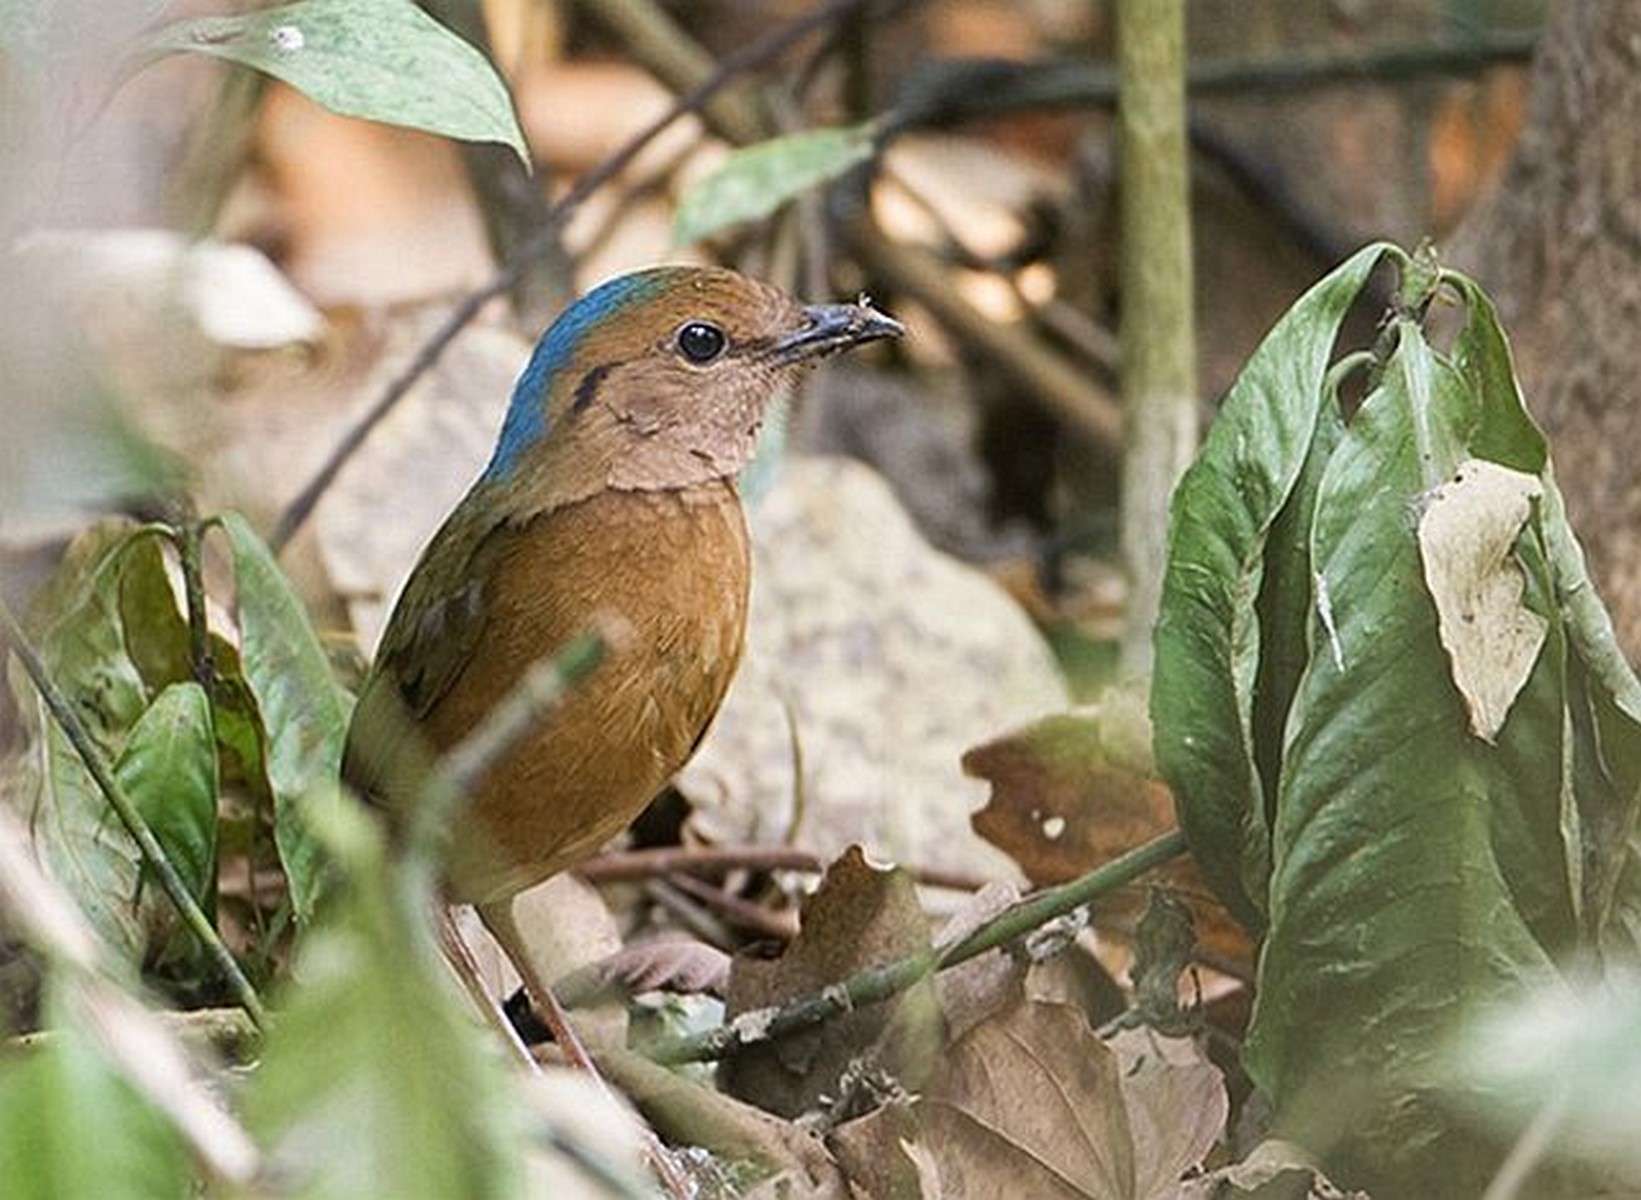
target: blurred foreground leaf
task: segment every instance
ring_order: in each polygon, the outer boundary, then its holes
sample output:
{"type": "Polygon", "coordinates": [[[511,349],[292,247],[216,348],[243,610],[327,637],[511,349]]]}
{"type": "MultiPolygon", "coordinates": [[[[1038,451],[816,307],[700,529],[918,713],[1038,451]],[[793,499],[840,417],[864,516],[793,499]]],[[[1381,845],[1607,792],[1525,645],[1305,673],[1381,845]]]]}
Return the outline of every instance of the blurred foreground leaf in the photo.
{"type": "Polygon", "coordinates": [[[1507,1136],[1536,1118],[1549,1123],[1550,1142],[1561,1154],[1616,1173],[1633,1183],[1641,1179],[1641,1146],[1634,1137],[1641,1111],[1641,1045],[1635,1033],[1641,1026],[1641,977],[1626,970],[1600,984],[1575,991],[1557,986],[1492,1012],[1465,1031],[1454,1050],[1452,1085],[1470,1111],[1496,1123],[1507,1136]]]}
{"type": "Polygon", "coordinates": [[[404,1200],[515,1195],[519,1184],[524,1127],[516,1088],[499,1060],[500,1041],[486,1036],[465,1011],[431,937],[432,896],[405,884],[404,872],[389,872],[381,860],[380,837],[361,812],[339,808],[326,818],[345,835],[332,841],[350,875],[301,949],[255,1078],[245,1097],[246,1119],[293,1186],[289,1194],[313,1199],[388,1195],[404,1200]]]}
{"type": "Polygon", "coordinates": [[[7,1200],[58,1200],[63,1197],[121,1196],[137,1200],[167,1200],[190,1193],[190,1165],[181,1140],[163,1116],[145,1102],[82,1029],[72,1023],[57,1026],[46,1041],[0,1060],[0,1174],[7,1200]]]}

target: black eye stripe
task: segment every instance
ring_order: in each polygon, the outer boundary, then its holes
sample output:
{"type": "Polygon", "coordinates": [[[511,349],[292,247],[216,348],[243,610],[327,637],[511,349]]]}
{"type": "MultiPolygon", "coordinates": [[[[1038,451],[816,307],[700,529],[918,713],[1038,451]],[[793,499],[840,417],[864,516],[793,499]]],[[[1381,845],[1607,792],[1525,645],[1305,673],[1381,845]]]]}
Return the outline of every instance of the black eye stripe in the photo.
{"type": "Polygon", "coordinates": [[[728,345],[728,338],[720,327],[710,322],[697,320],[688,322],[680,327],[675,337],[675,343],[680,354],[689,362],[696,365],[705,365],[720,356],[728,345]]]}

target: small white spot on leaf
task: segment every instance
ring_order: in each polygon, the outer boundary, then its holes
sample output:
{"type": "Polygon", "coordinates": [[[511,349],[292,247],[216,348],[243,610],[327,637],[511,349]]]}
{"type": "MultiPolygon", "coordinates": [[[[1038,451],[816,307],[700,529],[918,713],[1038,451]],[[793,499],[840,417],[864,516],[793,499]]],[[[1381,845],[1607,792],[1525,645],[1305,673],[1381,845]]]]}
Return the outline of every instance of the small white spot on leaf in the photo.
{"type": "Polygon", "coordinates": [[[1326,577],[1318,571],[1314,576],[1316,603],[1319,617],[1326,632],[1336,669],[1343,673],[1346,666],[1342,644],[1340,640],[1331,604],[1331,598],[1326,577]]]}
{"type": "Polygon", "coordinates": [[[1065,835],[1067,825],[1066,818],[1055,814],[1042,821],[1041,828],[1044,837],[1051,841],[1056,841],[1065,835]]]}
{"type": "Polygon", "coordinates": [[[1499,732],[1514,701],[1530,675],[1545,640],[1548,621],[1521,603],[1526,577],[1514,554],[1515,542],[1543,488],[1538,478],[1488,461],[1472,459],[1460,465],[1453,478],[1435,490],[1418,524],[1418,539],[1425,580],[1437,610],[1439,638],[1450,659],[1453,680],[1467,705],[1472,733],[1491,743],[1499,732]]]}
{"type": "Polygon", "coordinates": [[[276,27],[269,32],[269,40],[274,50],[281,53],[294,53],[303,49],[305,45],[305,36],[301,28],[293,24],[284,24],[276,27]]]}

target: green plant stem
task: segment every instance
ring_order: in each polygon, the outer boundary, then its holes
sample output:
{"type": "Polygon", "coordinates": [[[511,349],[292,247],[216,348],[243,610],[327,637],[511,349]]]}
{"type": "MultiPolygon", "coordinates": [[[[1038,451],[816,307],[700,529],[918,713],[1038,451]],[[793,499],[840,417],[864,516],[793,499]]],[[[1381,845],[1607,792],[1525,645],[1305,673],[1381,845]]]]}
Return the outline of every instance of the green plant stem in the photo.
{"type": "Polygon", "coordinates": [[[1121,76],[1119,177],[1121,190],[1120,320],[1121,388],[1124,408],[1120,543],[1129,590],[1122,654],[1123,667],[1137,675],[1149,674],[1152,630],[1160,608],[1172,493],[1194,456],[1197,442],[1197,381],[1185,91],[1184,0],[1118,0],[1117,45],[1121,76]]]}
{"type": "Polygon", "coordinates": [[[237,1000],[259,1028],[265,1025],[266,1011],[258,994],[181,878],[148,825],[123,790],[74,709],[46,673],[46,668],[8,606],[0,601],[0,619],[14,655],[18,658],[54,719],[80,757],[97,786],[135,842],[148,868],[152,871],[186,925],[200,941],[237,1000]]]}
{"type": "Polygon", "coordinates": [[[779,1008],[743,1013],[729,1023],[701,1034],[659,1042],[647,1050],[657,1062],[669,1064],[717,1060],[744,1046],[775,1039],[818,1025],[838,1014],[889,999],[932,974],[1008,944],[1053,919],[1072,912],[1100,896],[1128,884],[1160,864],[1187,852],[1184,834],[1176,830],[1148,842],[1070,882],[1021,901],[960,940],[945,947],[932,947],[903,959],[864,970],[842,982],[779,1008]]]}

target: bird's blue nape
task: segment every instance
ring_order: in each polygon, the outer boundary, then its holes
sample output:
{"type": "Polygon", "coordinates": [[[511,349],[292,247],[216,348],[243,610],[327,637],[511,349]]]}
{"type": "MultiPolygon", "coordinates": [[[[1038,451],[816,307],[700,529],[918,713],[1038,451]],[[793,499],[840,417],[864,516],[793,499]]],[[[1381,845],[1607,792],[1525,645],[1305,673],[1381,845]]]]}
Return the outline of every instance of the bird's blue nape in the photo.
{"type": "Polygon", "coordinates": [[[663,268],[624,275],[601,284],[564,310],[540,339],[516,385],[490,462],[484,474],[486,479],[497,479],[510,473],[527,450],[548,433],[547,398],[554,376],[569,364],[584,337],[597,326],[631,306],[652,297],[665,286],[670,272],[663,268]]]}

